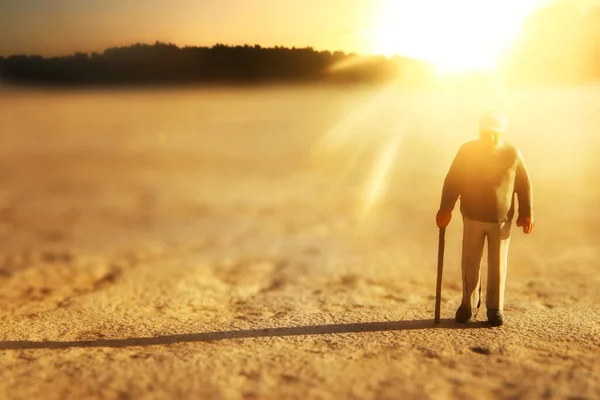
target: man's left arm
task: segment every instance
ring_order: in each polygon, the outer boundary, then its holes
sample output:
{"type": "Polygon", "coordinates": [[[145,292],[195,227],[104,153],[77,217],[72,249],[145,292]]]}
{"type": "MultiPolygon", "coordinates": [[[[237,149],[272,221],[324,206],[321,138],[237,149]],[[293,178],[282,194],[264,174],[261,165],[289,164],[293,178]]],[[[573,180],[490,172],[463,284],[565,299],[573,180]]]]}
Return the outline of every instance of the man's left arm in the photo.
{"type": "Polygon", "coordinates": [[[518,152],[517,167],[515,181],[515,191],[518,197],[518,207],[519,205],[518,213],[517,226],[523,227],[523,233],[531,233],[534,224],[533,215],[533,197],[531,181],[528,170],[525,164],[522,156],[520,152],[518,152]]]}

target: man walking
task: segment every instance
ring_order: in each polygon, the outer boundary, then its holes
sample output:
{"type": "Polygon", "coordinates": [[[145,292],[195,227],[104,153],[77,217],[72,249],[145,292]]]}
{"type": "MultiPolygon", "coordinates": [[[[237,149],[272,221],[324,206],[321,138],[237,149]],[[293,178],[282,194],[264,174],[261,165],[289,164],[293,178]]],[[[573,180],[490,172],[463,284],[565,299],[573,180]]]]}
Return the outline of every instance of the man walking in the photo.
{"type": "Polygon", "coordinates": [[[518,211],[517,226],[522,228],[525,234],[530,234],[534,226],[532,204],[532,192],[530,179],[521,154],[514,146],[501,139],[508,125],[508,119],[500,113],[489,111],[480,118],[480,132],[479,139],[465,143],[459,150],[444,181],[440,208],[436,216],[437,225],[441,228],[449,225],[456,202],[460,196],[460,208],[463,220],[462,271],[463,295],[461,304],[455,316],[457,322],[465,323],[475,318],[481,304],[481,261],[486,237],[488,246],[488,272],[486,298],[487,317],[492,326],[499,326],[503,324],[504,297],[511,226],[515,207],[515,193],[518,199],[518,211]]]}

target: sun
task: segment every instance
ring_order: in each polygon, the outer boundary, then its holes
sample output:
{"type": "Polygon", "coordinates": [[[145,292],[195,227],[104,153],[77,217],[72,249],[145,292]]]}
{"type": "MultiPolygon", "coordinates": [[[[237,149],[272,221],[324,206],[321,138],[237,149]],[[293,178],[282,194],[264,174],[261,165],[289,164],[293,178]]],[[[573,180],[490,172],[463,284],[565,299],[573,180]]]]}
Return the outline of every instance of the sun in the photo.
{"type": "Polygon", "coordinates": [[[374,53],[389,55],[395,54],[429,61],[442,71],[456,72],[475,71],[488,71],[494,69],[502,55],[519,35],[525,18],[532,12],[543,5],[547,0],[385,0],[379,0],[379,6],[372,31],[372,49],[374,53]]]}

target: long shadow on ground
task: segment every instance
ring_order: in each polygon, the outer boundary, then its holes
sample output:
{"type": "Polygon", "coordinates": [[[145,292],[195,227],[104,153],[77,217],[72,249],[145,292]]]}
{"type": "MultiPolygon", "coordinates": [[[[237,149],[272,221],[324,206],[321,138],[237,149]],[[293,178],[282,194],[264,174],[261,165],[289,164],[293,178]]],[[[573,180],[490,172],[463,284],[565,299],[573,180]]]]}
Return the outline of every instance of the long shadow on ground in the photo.
{"type": "Polygon", "coordinates": [[[79,341],[0,341],[0,350],[43,349],[88,348],[104,347],[115,348],[141,346],[165,345],[179,343],[207,342],[236,339],[268,337],[277,337],[350,333],[434,329],[462,329],[487,328],[490,324],[483,322],[474,322],[467,324],[457,324],[451,319],[446,319],[435,325],[432,320],[417,320],[340,324],[306,326],[223,331],[169,335],[164,336],[120,339],[110,339],[79,341]]]}

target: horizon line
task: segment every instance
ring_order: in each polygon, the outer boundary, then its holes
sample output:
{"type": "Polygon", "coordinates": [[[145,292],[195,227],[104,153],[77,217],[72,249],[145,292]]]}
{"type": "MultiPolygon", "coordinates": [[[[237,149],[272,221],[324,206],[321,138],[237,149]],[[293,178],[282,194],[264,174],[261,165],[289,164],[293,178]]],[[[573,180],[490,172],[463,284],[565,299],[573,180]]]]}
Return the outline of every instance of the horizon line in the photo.
{"type": "Polygon", "coordinates": [[[0,52],[0,58],[6,58],[14,56],[38,56],[44,58],[58,58],[72,56],[78,54],[85,54],[90,55],[95,53],[102,54],[107,50],[111,49],[132,47],[136,45],[145,45],[152,46],[157,44],[174,45],[179,49],[194,48],[206,48],[210,49],[216,46],[221,45],[234,48],[247,46],[252,47],[258,46],[262,49],[275,49],[280,48],[294,50],[312,49],[314,52],[319,52],[342,53],[347,56],[367,56],[384,57],[390,59],[396,57],[419,61],[426,63],[430,63],[429,61],[396,53],[391,55],[387,55],[379,53],[364,52],[324,49],[319,49],[309,45],[300,47],[295,45],[291,46],[276,45],[270,46],[265,46],[258,43],[230,44],[222,42],[216,42],[211,45],[181,45],[168,41],[155,40],[154,42],[141,41],[129,44],[117,45],[106,47],[102,50],[78,50],[67,53],[56,53],[52,55],[44,55],[39,53],[13,52],[9,54],[0,52]]]}

